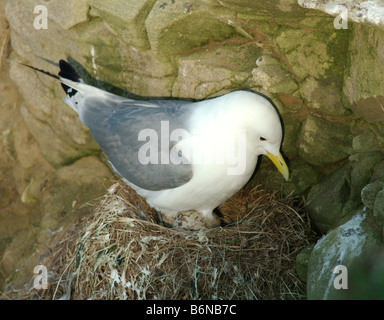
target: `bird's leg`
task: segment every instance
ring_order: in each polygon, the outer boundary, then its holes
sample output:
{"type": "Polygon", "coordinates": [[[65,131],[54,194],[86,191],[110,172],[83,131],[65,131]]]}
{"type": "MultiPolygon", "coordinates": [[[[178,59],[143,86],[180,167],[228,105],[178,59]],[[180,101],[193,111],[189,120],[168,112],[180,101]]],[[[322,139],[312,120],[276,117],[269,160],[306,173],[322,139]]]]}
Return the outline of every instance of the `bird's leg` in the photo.
{"type": "Polygon", "coordinates": [[[217,227],[221,225],[221,220],[219,216],[214,212],[211,210],[202,210],[201,213],[203,218],[204,218],[206,225],[208,228],[212,228],[217,227]]]}
{"type": "Polygon", "coordinates": [[[224,227],[224,226],[228,224],[224,221],[224,216],[220,210],[218,209],[220,208],[215,208],[213,211],[212,215],[214,216],[216,215],[220,220],[220,226],[224,227]]]}
{"type": "Polygon", "coordinates": [[[162,218],[162,215],[160,211],[156,210],[155,209],[157,216],[157,220],[158,224],[164,226],[165,224],[162,218]]]}

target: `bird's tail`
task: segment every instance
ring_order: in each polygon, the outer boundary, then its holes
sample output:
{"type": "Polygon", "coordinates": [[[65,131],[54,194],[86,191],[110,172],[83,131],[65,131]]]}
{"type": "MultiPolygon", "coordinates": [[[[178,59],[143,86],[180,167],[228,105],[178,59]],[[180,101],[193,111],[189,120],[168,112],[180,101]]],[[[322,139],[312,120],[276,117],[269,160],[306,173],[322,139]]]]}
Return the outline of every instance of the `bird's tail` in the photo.
{"type": "Polygon", "coordinates": [[[63,88],[67,95],[63,99],[63,101],[78,113],[81,107],[82,103],[84,99],[87,94],[91,93],[95,95],[104,95],[108,93],[103,90],[94,87],[89,85],[85,84],[83,80],[71,65],[67,62],[63,60],[60,60],[59,63],[60,70],[58,75],[53,74],[44,70],[22,63],[21,64],[30,68],[37,71],[47,75],[60,81],[63,88]]]}

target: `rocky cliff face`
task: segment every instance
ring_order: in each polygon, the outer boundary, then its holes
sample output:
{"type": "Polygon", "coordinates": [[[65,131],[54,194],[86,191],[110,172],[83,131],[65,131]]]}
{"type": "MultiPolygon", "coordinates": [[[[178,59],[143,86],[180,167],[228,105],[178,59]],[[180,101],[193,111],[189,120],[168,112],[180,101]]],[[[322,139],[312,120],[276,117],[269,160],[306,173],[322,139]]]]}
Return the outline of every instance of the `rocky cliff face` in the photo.
{"type": "MultiPolygon", "coordinates": [[[[263,183],[266,188],[307,196],[309,201],[307,209],[317,229],[331,239],[315,246],[309,268],[309,297],[325,297],[323,284],[316,292],[316,264],[326,265],[321,258],[349,265],[354,255],[340,256],[337,250],[330,253],[332,260],[318,254],[320,247],[332,247],[348,224],[365,222],[370,227],[358,228],[364,236],[353,239],[368,247],[381,247],[384,205],[382,199],[384,188],[376,181],[384,181],[384,41],[383,18],[373,13],[382,12],[383,2],[378,0],[374,9],[364,0],[354,7],[351,1],[312,1],[178,0],[113,1],[89,0],[64,1],[54,0],[44,3],[47,15],[47,29],[43,28],[44,11],[33,11],[41,2],[34,0],[24,0],[22,7],[17,0],[7,0],[5,11],[10,28],[11,49],[9,74],[22,99],[12,106],[5,99],[1,106],[0,133],[1,166],[0,209],[0,256],[27,256],[34,246],[21,245],[29,239],[43,243],[48,239],[47,226],[52,233],[60,228],[59,221],[76,207],[74,200],[81,204],[102,193],[110,183],[112,176],[98,147],[72,110],[61,101],[63,93],[56,81],[17,64],[22,61],[56,74],[58,59],[71,59],[87,82],[119,94],[203,99],[241,88],[248,88],[264,93],[275,102],[282,116],[285,129],[283,152],[289,160],[291,179],[286,183],[267,160],[263,160],[260,169],[251,183],[263,183]],[[16,224],[11,222],[18,214],[9,208],[16,200],[28,208],[16,224]],[[362,191],[375,189],[368,202],[360,196],[362,191]],[[374,246],[365,244],[374,240],[374,246]]],[[[7,280],[15,278],[14,270],[21,267],[15,258],[1,260],[0,269],[7,280]]],[[[333,265],[327,263],[329,273],[333,265]]]]}

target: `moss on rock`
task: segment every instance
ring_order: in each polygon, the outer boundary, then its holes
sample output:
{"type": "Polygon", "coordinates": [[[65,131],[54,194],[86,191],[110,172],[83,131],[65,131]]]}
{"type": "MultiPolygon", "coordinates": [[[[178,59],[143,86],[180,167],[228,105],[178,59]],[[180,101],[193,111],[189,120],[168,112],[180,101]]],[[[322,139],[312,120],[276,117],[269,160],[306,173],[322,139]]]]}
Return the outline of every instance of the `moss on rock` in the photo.
{"type": "Polygon", "coordinates": [[[299,142],[299,153],[301,158],[313,165],[322,165],[339,161],[349,156],[352,152],[352,136],[349,127],[339,122],[331,122],[321,117],[309,115],[303,125],[299,142]]]}
{"type": "Polygon", "coordinates": [[[98,0],[87,0],[87,3],[98,12],[99,16],[101,16],[111,29],[115,31],[119,38],[120,38],[136,48],[140,50],[146,50],[151,48],[148,40],[147,33],[145,26],[145,21],[148,15],[156,1],[157,0],[134,1],[136,0],[128,1],[111,1],[113,2],[98,0]]]}
{"type": "Polygon", "coordinates": [[[175,54],[183,52],[206,44],[210,41],[220,41],[233,37],[237,32],[230,24],[226,24],[216,18],[214,11],[210,10],[209,6],[203,5],[198,1],[181,2],[169,0],[163,0],[157,1],[146,19],[145,23],[151,48],[156,52],[163,55],[175,54]]]}
{"type": "MultiPolygon", "coordinates": [[[[341,271],[345,273],[354,261],[360,259],[364,256],[368,256],[377,250],[382,247],[380,237],[374,228],[372,228],[366,215],[362,213],[358,213],[346,223],[331,231],[318,242],[312,252],[308,264],[307,291],[308,299],[323,299],[327,300],[336,299],[342,299],[344,296],[344,290],[338,288],[333,284],[336,282],[340,284],[341,280],[335,278],[341,272],[334,269],[340,265],[346,268],[341,271]]],[[[348,287],[349,278],[347,273],[347,277],[344,281],[343,285],[348,287]]]]}

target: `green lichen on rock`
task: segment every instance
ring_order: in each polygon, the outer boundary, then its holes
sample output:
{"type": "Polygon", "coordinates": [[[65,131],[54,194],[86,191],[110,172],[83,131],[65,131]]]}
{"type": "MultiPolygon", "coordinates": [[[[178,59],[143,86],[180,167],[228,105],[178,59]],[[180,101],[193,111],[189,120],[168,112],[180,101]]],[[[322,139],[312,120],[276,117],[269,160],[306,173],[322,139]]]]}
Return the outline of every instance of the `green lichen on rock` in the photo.
{"type": "Polygon", "coordinates": [[[286,195],[291,193],[296,196],[301,195],[306,191],[318,180],[319,176],[319,172],[317,171],[310,165],[298,157],[289,161],[290,167],[290,180],[283,185],[283,191],[286,195]]]}
{"type": "Polygon", "coordinates": [[[1,266],[2,270],[8,270],[6,282],[21,286],[31,280],[34,267],[38,264],[48,244],[55,234],[74,224],[83,214],[91,212],[91,207],[86,203],[91,203],[95,198],[105,194],[108,183],[112,178],[112,174],[104,164],[95,156],[81,158],[69,166],[65,166],[41,176],[36,175],[30,182],[25,190],[27,199],[33,199],[39,203],[37,209],[30,213],[29,219],[24,227],[16,229],[3,254],[8,257],[1,266]]]}
{"type": "Polygon", "coordinates": [[[306,208],[316,227],[323,233],[325,233],[329,230],[339,225],[342,217],[342,211],[344,204],[348,201],[350,194],[350,164],[348,163],[331,174],[324,176],[319,183],[312,187],[308,195],[308,204],[306,208]]]}
{"type": "Polygon", "coordinates": [[[375,151],[382,151],[384,147],[384,122],[371,122],[366,120],[362,118],[359,118],[351,121],[350,125],[351,131],[354,136],[352,143],[352,147],[356,153],[363,153],[375,151]]]}
{"type": "Polygon", "coordinates": [[[254,43],[250,43],[240,38],[236,38],[230,41],[215,45],[209,45],[193,51],[191,53],[184,55],[177,60],[178,68],[178,75],[173,87],[172,95],[187,98],[202,99],[214,95],[220,95],[220,93],[227,92],[231,89],[241,88],[248,79],[256,60],[260,55],[261,49],[254,43]]]}
{"type": "Polygon", "coordinates": [[[361,197],[364,205],[372,212],[374,216],[378,218],[378,222],[384,225],[384,178],[382,178],[372,182],[368,184],[362,189],[361,193],[361,197]]]}
{"type": "Polygon", "coordinates": [[[384,67],[383,62],[384,58],[383,54],[384,42],[384,31],[370,26],[358,24],[354,26],[348,57],[349,64],[346,69],[345,78],[345,82],[343,90],[349,104],[355,114],[369,121],[375,122],[384,120],[384,80],[383,82],[384,67]]]}
{"type": "Polygon", "coordinates": [[[120,38],[136,48],[142,50],[150,49],[150,45],[148,40],[147,33],[145,26],[145,21],[148,15],[156,1],[157,0],[133,1],[113,1],[91,0],[87,0],[87,2],[92,8],[97,10],[98,14],[101,16],[111,29],[113,29],[120,38]]]}
{"type": "Polygon", "coordinates": [[[257,1],[229,0],[219,0],[220,4],[242,14],[248,14],[247,17],[259,17],[271,16],[271,13],[274,13],[275,18],[277,15],[280,19],[285,16],[286,20],[288,20],[293,17],[296,18],[302,18],[307,15],[314,16],[320,16],[327,17],[323,14],[313,13],[298,6],[296,0],[283,0],[277,1],[273,0],[257,1]]]}
{"type": "Polygon", "coordinates": [[[68,0],[66,1],[54,0],[45,3],[47,10],[49,13],[49,18],[54,21],[65,29],[69,29],[79,24],[87,22],[89,17],[88,15],[89,9],[86,0],[68,0]]]}
{"type": "Polygon", "coordinates": [[[380,152],[369,152],[365,153],[354,154],[350,158],[350,162],[352,166],[351,175],[351,199],[360,200],[361,190],[369,183],[373,173],[374,169],[378,163],[382,161],[384,157],[384,154],[380,152]]]}
{"type": "Polygon", "coordinates": [[[342,160],[347,157],[352,153],[352,136],[350,132],[349,127],[339,122],[332,122],[320,117],[309,115],[303,125],[298,147],[299,151],[300,157],[309,163],[315,165],[322,165],[342,160]]]}
{"type": "Polygon", "coordinates": [[[344,290],[340,293],[342,300],[376,300],[380,301],[384,299],[384,273],[382,272],[384,269],[384,253],[383,249],[379,249],[379,250],[366,254],[360,259],[356,259],[353,261],[348,269],[348,290],[344,290]]]}
{"type": "Polygon", "coordinates": [[[292,114],[287,113],[283,116],[284,132],[284,137],[282,145],[283,154],[289,158],[292,158],[298,155],[297,142],[300,134],[302,123],[292,114]]]}
{"type": "Polygon", "coordinates": [[[361,193],[363,204],[370,209],[373,209],[376,197],[381,190],[384,189],[384,181],[376,180],[363,188],[361,193]]]}
{"type": "Polygon", "coordinates": [[[307,291],[308,299],[342,299],[344,294],[343,289],[338,289],[334,284],[338,272],[334,273],[336,267],[342,265],[348,269],[353,262],[361,258],[374,252],[382,247],[380,237],[376,230],[372,227],[365,213],[358,213],[346,223],[331,231],[316,244],[311,254],[308,264],[307,291]]]}
{"type": "Polygon", "coordinates": [[[28,204],[33,203],[37,201],[37,198],[31,193],[31,189],[35,189],[33,188],[34,184],[34,179],[32,178],[29,182],[25,189],[24,190],[21,196],[21,201],[26,204],[28,204]]]}
{"type": "Polygon", "coordinates": [[[145,23],[151,48],[156,52],[163,55],[176,54],[198,47],[205,45],[210,41],[221,41],[232,37],[237,33],[234,27],[217,19],[214,11],[209,10],[209,7],[205,6],[199,1],[182,2],[169,0],[157,1],[146,19],[145,23]]]}
{"type": "Polygon", "coordinates": [[[297,196],[302,194],[312,186],[314,182],[318,179],[319,173],[308,164],[299,158],[295,158],[288,161],[288,164],[290,172],[290,177],[287,183],[274,165],[267,166],[267,160],[263,158],[262,160],[262,165],[256,173],[250,182],[250,185],[262,184],[265,189],[269,191],[279,191],[286,195],[290,194],[297,196]]]}
{"type": "Polygon", "coordinates": [[[346,163],[343,167],[328,175],[325,175],[311,190],[308,195],[308,202],[307,210],[317,228],[324,234],[328,231],[349,220],[356,210],[362,207],[361,190],[369,183],[375,167],[383,159],[384,155],[379,152],[374,152],[365,154],[356,154],[350,157],[350,161],[346,163]]]}
{"type": "Polygon", "coordinates": [[[299,81],[303,81],[306,77],[311,76],[317,79],[337,78],[342,79],[342,70],[339,68],[334,68],[335,61],[342,53],[337,51],[337,57],[334,50],[329,49],[336,47],[341,51],[345,53],[345,41],[344,37],[340,37],[335,31],[327,28],[322,32],[316,32],[297,29],[287,29],[282,30],[275,38],[276,43],[281,52],[286,58],[293,72],[299,81]]]}
{"type": "Polygon", "coordinates": [[[308,107],[326,115],[337,116],[343,115],[347,115],[349,112],[343,105],[341,97],[341,88],[339,88],[333,83],[317,80],[312,77],[307,77],[303,82],[300,87],[300,92],[305,102],[308,107]]]}
{"type": "Polygon", "coordinates": [[[301,280],[304,282],[308,281],[307,280],[308,266],[308,262],[312,252],[315,245],[316,244],[310,244],[310,245],[303,249],[296,257],[296,271],[299,278],[301,280]]]}
{"type": "Polygon", "coordinates": [[[46,186],[46,191],[43,195],[44,212],[55,213],[67,212],[72,211],[73,202],[75,201],[81,204],[91,201],[96,194],[101,195],[105,192],[106,188],[104,184],[108,179],[111,179],[112,175],[108,168],[95,156],[91,156],[89,157],[84,157],[70,165],[61,167],[56,171],[54,176],[51,176],[48,186],[46,186]]]}
{"type": "Polygon", "coordinates": [[[373,212],[374,216],[379,218],[381,223],[383,224],[384,220],[384,188],[378,192],[374,203],[373,212]]]}
{"type": "Polygon", "coordinates": [[[260,87],[267,92],[274,93],[293,93],[298,87],[298,86],[293,76],[289,70],[276,59],[268,55],[264,55],[259,57],[256,61],[256,65],[257,67],[252,70],[252,78],[251,82],[252,86],[256,86],[260,87]]]}
{"type": "Polygon", "coordinates": [[[0,133],[0,142],[1,140],[3,146],[3,150],[8,157],[13,160],[17,159],[16,158],[16,153],[14,144],[14,140],[12,132],[13,131],[9,128],[7,128],[0,133]]]}
{"type": "Polygon", "coordinates": [[[57,168],[69,164],[82,157],[96,152],[96,149],[92,150],[87,148],[81,148],[77,146],[69,144],[64,141],[58,136],[55,133],[49,125],[34,118],[29,112],[27,108],[22,108],[21,111],[23,117],[26,122],[31,133],[35,138],[45,159],[53,166],[57,168]],[[50,135],[46,134],[50,131],[50,135]]]}

